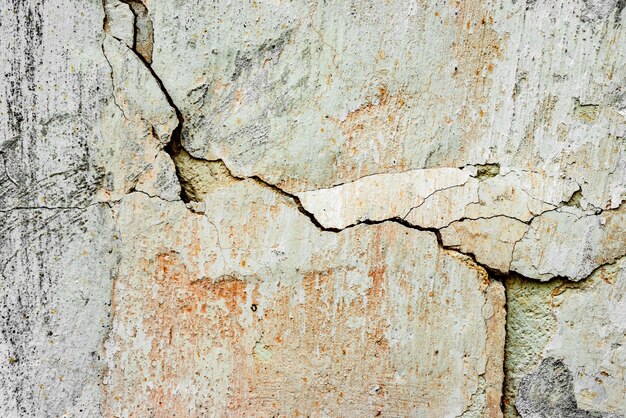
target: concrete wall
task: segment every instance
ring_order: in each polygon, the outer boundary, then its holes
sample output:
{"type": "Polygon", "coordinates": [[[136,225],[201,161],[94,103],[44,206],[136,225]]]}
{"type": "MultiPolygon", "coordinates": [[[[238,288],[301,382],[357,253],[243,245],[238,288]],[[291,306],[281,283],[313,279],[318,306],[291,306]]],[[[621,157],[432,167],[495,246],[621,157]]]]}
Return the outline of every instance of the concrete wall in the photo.
{"type": "Polygon", "coordinates": [[[436,417],[617,417],[626,415],[626,204],[626,16],[624,0],[293,1],[93,0],[0,0],[0,336],[0,416],[13,417],[397,416],[436,417]]]}

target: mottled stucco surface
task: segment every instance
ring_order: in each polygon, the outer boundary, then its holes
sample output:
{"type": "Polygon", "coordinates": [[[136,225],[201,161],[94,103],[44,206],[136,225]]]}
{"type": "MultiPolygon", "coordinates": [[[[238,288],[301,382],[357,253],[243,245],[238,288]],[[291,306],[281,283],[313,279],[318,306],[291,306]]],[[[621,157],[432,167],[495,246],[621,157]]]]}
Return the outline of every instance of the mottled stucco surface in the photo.
{"type": "Polygon", "coordinates": [[[626,258],[626,16],[624,0],[319,1],[0,0],[0,411],[2,417],[407,416],[428,417],[617,417],[626,415],[626,258]]]}

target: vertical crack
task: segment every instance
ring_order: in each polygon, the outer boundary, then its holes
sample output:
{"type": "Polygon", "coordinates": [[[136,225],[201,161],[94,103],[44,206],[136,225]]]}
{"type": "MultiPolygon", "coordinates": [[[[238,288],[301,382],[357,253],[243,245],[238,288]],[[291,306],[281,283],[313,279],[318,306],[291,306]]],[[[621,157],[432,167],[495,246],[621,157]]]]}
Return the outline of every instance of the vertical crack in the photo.
{"type": "Polygon", "coordinates": [[[129,6],[134,17],[133,28],[133,51],[145,59],[143,60],[151,65],[152,59],[154,37],[153,24],[147,8],[141,0],[119,0],[129,6]]]}
{"type": "MultiPolygon", "coordinates": [[[[190,200],[187,197],[184,189],[180,171],[176,163],[176,159],[182,148],[182,132],[184,121],[182,113],[172,98],[161,79],[152,67],[153,33],[153,24],[146,7],[140,0],[119,0],[129,6],[134,17],[133,22],[133,45],[130,49],[143,64],[156,82],[163,94],[170,107],[174,110],[177,120],[177,126],[173,129],[169,140],[163,149],[173,161],[181,190],[180,199],[186,202],[190,200]]],[[[105,0],[103,0],[103,5],[105,14],[103,26],[105,33],[109,25],[109,18],[106,13],[105,0]]]]}

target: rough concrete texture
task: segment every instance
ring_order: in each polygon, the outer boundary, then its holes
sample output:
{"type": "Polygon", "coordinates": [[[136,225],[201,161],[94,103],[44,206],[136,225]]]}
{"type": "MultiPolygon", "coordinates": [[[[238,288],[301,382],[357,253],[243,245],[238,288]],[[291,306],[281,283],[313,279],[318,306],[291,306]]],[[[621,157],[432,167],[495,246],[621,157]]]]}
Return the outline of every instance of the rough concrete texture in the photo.
{"type": "Polygon", "coordinates": [[[614,264],[603,266],[583,282],[575,283],[565,280],[556,280],[545,283],[529,283],[525,278],[510,276],[503,281],[507,291],[507,324],[505,360],[506,381],[504,395],[505,416],[516,416],[514,406],[525,416],[587,416],[597,415],[567,415],[569,408],[608,413],[612,416],[626,416],[626,404],[623,399],[626,386],[626,352],[623,345],[626,332],[626,258],[622,258],[614,264]],[[553,387],[550,379],[556,379],[564,384],[562,391],[546,391],[554,405],[541,405],[547,401],[538,399],[533,393],[546,392],[543,386],[553,387]],[[518,388],[522,396],[521,388],[525,388],[525,399],[516,403],[518,388]],[[566,402],[570,405],[557,412],[561,407],[559,402],[566,402]],[[553,359],[544,364],[540,362],[547,357],[553,359]],[[556,361],[561,362],[558,367],[554,365],[556,361]]]}
{"type": "Polygon", "coordinates": [[[507,312],[505,354],[505,369],[506,379],[503,392],[503,409],[505,417],[516,417],[515,401],[521,380],[538,366],[544,355],[544,349],[549,344],[551,337],[557,333],[557,325],[555,316],[552,310],[552,292],[565,282],[557,280],[547,282],[530,282],[522,277],[511,275],[504,280],[506,291],[506,306],[507,312]]]}
{"type": "Polygon", "coordinates": [[[0,417],[399,416],[447,417],[614,417],[626,415],[626,204],[626,3],[622,0],[298,1],[84,0],[0,0],[0,289],[0,417]]]}

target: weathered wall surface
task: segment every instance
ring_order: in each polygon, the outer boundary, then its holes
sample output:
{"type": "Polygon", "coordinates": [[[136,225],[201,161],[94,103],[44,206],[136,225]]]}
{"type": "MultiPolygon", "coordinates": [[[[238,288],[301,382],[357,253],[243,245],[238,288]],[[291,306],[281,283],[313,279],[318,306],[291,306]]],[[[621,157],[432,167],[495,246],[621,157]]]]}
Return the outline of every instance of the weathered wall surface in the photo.
{"type": "Polygon", "coordinates": [[[529,1],[304,1],[0,0],[0,184],[0,416],[168,417],[236,416],[617,417],[626,415],[626,151],[626,16],[624,0],[529,1]]]}

